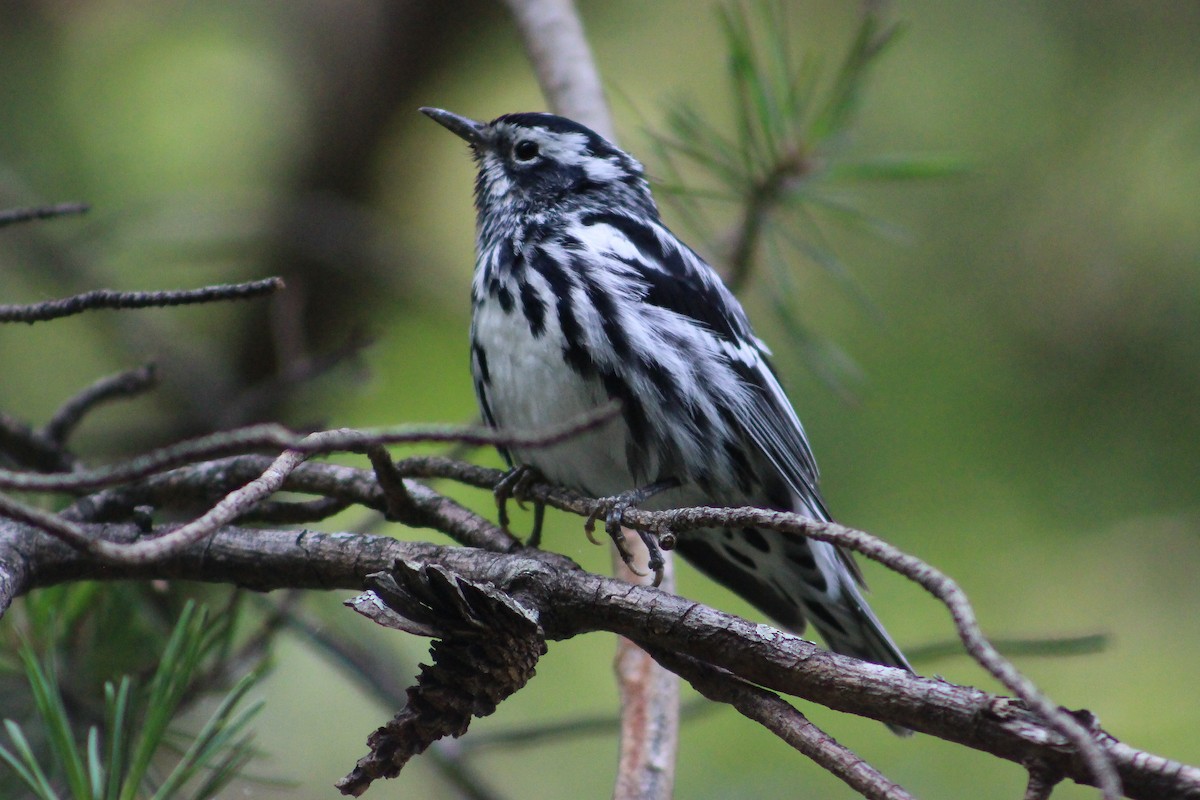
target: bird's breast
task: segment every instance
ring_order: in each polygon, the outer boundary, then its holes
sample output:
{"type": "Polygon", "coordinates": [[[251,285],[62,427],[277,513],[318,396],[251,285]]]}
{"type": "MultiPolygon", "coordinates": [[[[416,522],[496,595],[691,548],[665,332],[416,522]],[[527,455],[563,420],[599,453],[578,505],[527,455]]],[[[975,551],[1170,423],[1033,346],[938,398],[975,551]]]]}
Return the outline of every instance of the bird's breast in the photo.
{"type": "MultiPolygon", "coordinates": [[[[584,376],[569,367],[563,356],[567,346],[552,302],[544,304],[544,316],[537,335],[519,303],[503,303],[496,295],[481,296],[475,308],[472,326],[473,370],[481,404],[499,429],[527,434],[550,430],[584,417],[610,401],[599,380],[584,376]]],[[[602,427],[549,447],[508,448],[516,463],[534,466],[550,480],[595,496],[615,494],[633,487],[626,456],[626,436],[619,418],[602,427]]]]}

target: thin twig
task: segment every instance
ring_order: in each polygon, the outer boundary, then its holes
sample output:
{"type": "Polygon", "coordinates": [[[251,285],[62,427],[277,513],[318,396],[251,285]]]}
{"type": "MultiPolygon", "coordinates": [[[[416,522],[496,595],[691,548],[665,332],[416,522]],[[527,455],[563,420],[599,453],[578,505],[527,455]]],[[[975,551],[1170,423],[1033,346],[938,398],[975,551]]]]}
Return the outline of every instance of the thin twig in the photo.
{"type": "MultiPolygon", "coordinates": [[[[62,512],[65,519],[81,522],[125,521],[137,506],[145,505],[197,514],[211,505],[214,499],[252,480],[266,470],[273,460],[270,456],[242,455],[180,467],[138,482],[110,489],[82,498],[62,512]]],[[[493,552],[509,553],[521,549],[521,543],[494,524],[447,497],[416,481],[406,481],[405,486],[420,514],[436,521],[436,528],[461,544],[493,552]]],[[[336,464],[307,462],[298,468],[285,479],[283,488],[288,491],[318,495],[386,513],[386,500],[373,471],[336,464]]]]}
{"type": "Polygon", "coordinates": [[[286,450],[258,478],[228,494],[204,515],[164,535],[131,543],[117,543],[92,538],[82,527],[59,516],[21,503],[4,495],[0,495],[0,515],[35,526],[73,548],[90,554],[106,564],[135,565],[158,561],[212,534],[222,526],[253,509],[260,501],[279,490],[286,476],[304,461],[308,456],[295,450],[286,450]]]}
{"type": "Polygon", "coordinates": [[[415,516],[415,504],[392,457],[382,445],[371,445],[366,450],[377,480],[385,498],[387,519],[401,521],[415,516]]]}
{"type": "Polygon", "coordinates": [[[192,290],[152,291],[148,292],[123,292],[105,289],[94,290],[70,297],[28,305],[0,305],[0,323],[13,322],[32,323],[60,318],[98,309],[120,310],[153,307],[164,307],[232,300],[250,299],[270,294],[284,287],[282,278],[274,277],[245,283],[215,285],[192,290]]]}
{"type": "Polygon", "coordinates": [[[85,415],[99,405],[115,399],[133,397],[154,387],[157,379],[156,366],[151,363],[134,369],[104,377],[82,390],[62,405],[42,430],[43,435],[50,441],[62,446],[85,415]]]}
{"type": "MultiPolygon", "coordinates": [[[[1049,657],[1055,658],[1068,656],[1091,655],[1102,652],[1109,644],[1109,635],[1100,633],[1075,636],[1036,638],[990,638],[991,643],[1008,658],[1049,657]]],[[[911,663],[923,663],[948,658],[967,655],[959,638],[905,647],[905,654],[911,663]]]]}
{"type": "Polygon", "coordinates": [[[201,460],[267,449],[291,449],[309,455],[338,452],[363,452],[372,445],[456,442],[519,448],[549,447],[604,425],[620,411],[616,404],[610,404],[550,430],[529,434],[517,431],[500,431],[490,428],[451,426],[403,426],[372,430],[339,429],[321,432],[320,436],[297,434],[277,424],[255,425],[200,437],[156,450],[114,465],[64,474],[38,474],[0,469],[0,489],[45,492],[49,491],[82,492],[141,479],[172,468],[201,460]]]}
{"type": "Polygon", "coordinates": [[[868,764],[860,757],[831,737],[778,695],[747,683],[725,671],[688,656],[664,649],[652,648],[650,653],[662,664],[685,679],[701,694],[710,700],[729,704],[745,716],[759,723],[791,746],[846,783],[858,793],[869,800],[912,800],[912,795],[868,764]]]}
{"type": "Polygon", "coordinates": [[[819,522],[791,513],[744,509],[694,509],[650,513],[652,530],[668,529],[674,532],[707,527],[762,527],[841,545],[886,566],[920,585],[937,598],[948,608],[960,637],[972,658],[1076,746],[1092,773],[1106,800],[1116,800],[1122,793],[1120,779],[1112,763],[1089,730],[1073,716],[1053,702],[994,647],[982,632],[968,598],[955,581],[935,568],[870,534],[833,523],[819,522]]]}
{"type": "Polygon", "coordinates": [[[72,203],[68,202],[51,205],[25,208],[11,209],[0,211],[0,228],[10,225],[36,220],[49,219],[70,215],[83,214],[89,210],[89,205],[84,203],[72,203]]]}

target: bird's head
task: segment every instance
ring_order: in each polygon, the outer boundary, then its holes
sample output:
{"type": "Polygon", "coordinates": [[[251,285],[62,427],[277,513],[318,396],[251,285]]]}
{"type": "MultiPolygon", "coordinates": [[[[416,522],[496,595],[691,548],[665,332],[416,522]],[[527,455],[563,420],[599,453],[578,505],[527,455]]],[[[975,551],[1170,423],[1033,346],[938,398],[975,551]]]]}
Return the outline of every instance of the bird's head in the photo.
{"type": "Polygon", "coordinates": [[[486,124],[436,108],[420,108],[422,112],[470,144],[477,164],[476,203],[481,215],[498,213],[522,216],[580,209],[621,210],[658,216],[641,164],[592,130],[572,120],[546,113],[509,113],[486,124]]]}

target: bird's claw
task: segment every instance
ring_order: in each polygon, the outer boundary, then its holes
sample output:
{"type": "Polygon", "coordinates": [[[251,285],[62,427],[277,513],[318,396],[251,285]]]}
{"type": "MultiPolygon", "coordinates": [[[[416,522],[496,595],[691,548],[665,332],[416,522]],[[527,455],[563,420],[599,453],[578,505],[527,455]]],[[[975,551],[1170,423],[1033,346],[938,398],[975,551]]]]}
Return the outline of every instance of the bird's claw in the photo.
{"type": "Polygon", "coordinates": [[[647,567],[650,572],[644,572],[634,564],[634,556],[626,546],[623,528],[623,518],[627,510],[663,491],[678,487],[679,483],[674,479],[667,479],[611,497],[599,500],[585,522],[585,533],[593,544],[600,544],[594,536],[596,520],[603,514],[605,522],[605,531],[613,542],[625,566],[639,578],[654,574],[653,586],[658,587],[664,578],[665,561],[661,550],[674,548],[675,536],[671,531],[664,531],[661,535],[638,529],[638,534],[648,551],[647,567]]]}
{"type": "MultiPolygon", "coordinates": [[[[504,474],[492,490],[497,504],[499,525],[505,531],[510,533],[510,519],[507,508],[508,499],[514,499],[520,508],[524,509],[529,487],[541,478],[540,473],[533,467],[526,465],[517,465],[504,474]]],[[[533,526],[526,543],[528,547],[539,547],[544,519],[545,504],[533,500],[534,512],[533,526]]]]}

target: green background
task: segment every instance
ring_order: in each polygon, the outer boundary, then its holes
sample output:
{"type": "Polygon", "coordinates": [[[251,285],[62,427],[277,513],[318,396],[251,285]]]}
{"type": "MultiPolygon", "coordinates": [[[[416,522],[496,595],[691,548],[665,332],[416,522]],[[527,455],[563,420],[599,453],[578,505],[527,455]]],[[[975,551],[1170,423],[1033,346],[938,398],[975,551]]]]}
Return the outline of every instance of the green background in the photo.
{"type": "MultiPolygon", "coordinates": [[[[812,438],[830,505],[841,521],[880,535],[953,575],[973,599],[986,632],[1002,638],[1110,633],[1100,655],[1017,661],[1062,706],[1090,708],[1110,731],[1133,746],[1192,763],[1200,762],[1200,204],[1200,6],[1192,2],[925,2],[895,3],[905,33],[877,66],[849,152],[866,156],[906,153],[959,156],[972,167],[952,179],[855,188],[856,200],[899,231],[888,239],[836,227],[825,232],[870,303],[862,304],[814,264],[795,264],[804,323],[848,353],[866,378],[849,395],[831,389],[792,351],[766,300],[773,286],[757,281],[743,294],[812,438]]],[[[372,30],[374,3],[92,3],[12,3],[0,10],[0,208],[79,198],[95,208],[86,218],[0,231],[0,302],[30,302],[88,288],[179,288],[278,272],[281,208],[296,202],[297,165],[313,160],[332,98],[364,81],[403,81],[404,106],[387,115],[353,203],[305,195],[309,215],[289,236],[298,250],[318,251],[347,293],[290,284],[313,312],[308,351],[331,352],[356,328],[375,338],[358,359],[317,376],[272,410],[290,424],[364,425],[466,421],[475,413],[465,350],[473,230],[472,167],[461,143],[414,111],[431,104],[481,118],[544,107],[512,27],[496,6],[441,4],[412,15],[404,42],[431,30],[423,68],[329,85],[324,71],[355,26],[372,30]]],[[[0,327],[0,408],[39,424],[73,391],[103,374],[159,357],[172,390],[97,413],[79,435],[81,453],[110,453],[160,442],[186,408],[200,423],[237,416],[223,398],[253,370],[229,353],[244,344],[247,304],[217,308],[98,314],[43,325],[0,327]]],[[[716,125],[729,118],[720,27],[708,3],[581,2],[623,145],[655,169],[645,129],[661,127],[664,102],[685,95],[716,125]]],[[[251,797],[333,797],[330,785],[363,753],[366,734],[393,712],[375,706],[298,639],[283,638],[257,730],[267,755],[253,771],[300,782],[287,791],[246,784],[251,797]]],[[[848,790],[730,709],[712,709],[683,726],[677,797],[851,797],[848,790]]],[[[1021,768],[922,736],[900,741],[875,724],[805,707],[806,714],[920,797],[1018,797],[1021,768]]],[[[614,711],[611,637],[596,635],[551,645],[534,682],[471,731],[492,732],[614,711]]],[[[615,737],[604,735],[481,750],[470,761],[510,797],[609,796],[615,737]]],[[[872,603],[902,647],[951,638],[947,612],[912,585],[868,564],[872,603]]],[[[790,9],[797,43],[834,66],[853,34],[857,12],[849,3],[799,2],[790,9]]],[[[399,673],[412,674],[424,642],[376,632],[326,596],[312,601],[327,625],[393,651],[399,673]]],[[[552,516],[544,545],[605,571],[609,554],[587,543],[577,519],[552,516]]],[[[374,798],[449,793],[426,762],[417,759],[400,780],[372,788],[374,798]]],[[[742,614],[750,609],[682,566],[680,592],[742,614]]],[[[965,657],[917,665],[956,682],[998,688],[965,657]]],[[[492,500],[480,491],[452,491],[488,514],[492,500]]],[[[1066,786],[1055,797],[1092,796],[1066,786]]]]}

